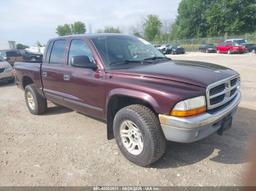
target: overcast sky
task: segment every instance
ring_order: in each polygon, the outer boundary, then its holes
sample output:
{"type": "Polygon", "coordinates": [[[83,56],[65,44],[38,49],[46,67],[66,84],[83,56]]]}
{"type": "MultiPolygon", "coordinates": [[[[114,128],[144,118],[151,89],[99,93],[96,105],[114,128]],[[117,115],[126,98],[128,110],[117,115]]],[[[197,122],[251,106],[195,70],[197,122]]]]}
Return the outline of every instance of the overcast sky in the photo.
{"type": "Polygon", "coordinates": [[[0,11],[1,18],[0,21],[0,41],[14,40],[17,42],[32,45],[38,40],[41,42],[46,43],[48,39],[56,36],[56,26],[66,23],[71,23],[75,21],[81,21],[86,23],[88,32],[89,26],[90,25],[93,33],[99,29],[105,26],[118,26],[122,29],[127,32],[130,27],[135,26],[142,22],[146,15],[151,14],[155,14],[164,20],[174,20],[177,14],[177,10],[180,0],[95,0],[91,1],[87,0],[1,0],[0,11]]]}

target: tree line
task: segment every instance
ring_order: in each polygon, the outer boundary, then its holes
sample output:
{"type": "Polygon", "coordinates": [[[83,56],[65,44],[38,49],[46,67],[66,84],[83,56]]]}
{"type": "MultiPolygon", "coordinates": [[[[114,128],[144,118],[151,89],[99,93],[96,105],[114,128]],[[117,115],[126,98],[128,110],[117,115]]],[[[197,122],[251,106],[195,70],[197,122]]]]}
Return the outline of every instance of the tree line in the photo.
{"type": "Polygon", "coordinates": [[[236,35],[256,32],[256,0],[182,0],[179,5],[178,11],[178,15],[176,21],[171,30],[172,38],[176,39],[195,38],[202,37],[219,36],[227,34],[232,35],[236,35]]]}
{"type": "MultiPolygon", "coordinates": [[[[256,0],[181,0],[178,9],[178,14],[175,21],[167,21],[169,26],[167,29],[164,29],[164,22],[156,15],[149,15],[144,19],[142,23],[132,28],[131,33],[139,37],[142,37],[149,41],[154,42],[171,41],[169,40],[185,39],[228,35],[236,35],[256,32],[256,0]]],[[[72,24],[65,24],[57,27],[56,32],[59,36],[75,34],[84,34],[86,31],[86,27],[85,23],[79,21],[72,24]]],[[[122,32],[119,27],[107,26],[103,29],[99,29],[97,33],[120,33],[122,32]]]]}

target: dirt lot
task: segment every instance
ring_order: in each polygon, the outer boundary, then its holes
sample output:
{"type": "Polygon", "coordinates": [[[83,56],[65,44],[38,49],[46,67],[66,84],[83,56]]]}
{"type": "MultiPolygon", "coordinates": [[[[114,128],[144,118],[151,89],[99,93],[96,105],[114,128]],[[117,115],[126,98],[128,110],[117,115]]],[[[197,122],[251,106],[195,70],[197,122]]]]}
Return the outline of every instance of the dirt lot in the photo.
{"type": "Polygon", "coordinates": [[[181,59],[206,61],[230,67],[241,73],[243,98],[236,117],[233,123],[233,127],[222,136],[214,135],[204,140],[191,144],[168,143],[167,152],[162,160],[154,164],[152,168],[144,168],[136,166],[127,161],[119,152],[114,140],[106,141],[106,129],[104,124],[100,122],[64,108],[51,105],[49,112],[41,116],[33,116],[27,110],[24,100],[23,92],[12,85],[0,85],[0,186],[24,185],[61,185],[65,186],[106,185],[190,185],[198,186],[205,185],[241,185],[244,172],[248,163],[246,156],[246,151],[249,137],[255,128],[256,120],[256,55],[249,54],[245,55],[226,55],[191,53],[184,55],[170,56],[174,59],[181,59]]]}

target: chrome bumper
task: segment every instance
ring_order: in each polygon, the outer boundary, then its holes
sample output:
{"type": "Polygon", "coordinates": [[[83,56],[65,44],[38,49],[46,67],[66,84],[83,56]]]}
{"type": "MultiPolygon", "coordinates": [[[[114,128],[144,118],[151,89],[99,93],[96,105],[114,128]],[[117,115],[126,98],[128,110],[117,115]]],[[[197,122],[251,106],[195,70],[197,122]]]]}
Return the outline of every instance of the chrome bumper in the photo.
{"type": "Polygon", "coordinates": [[[159,114],[159,118],[163,132],[167,140],[171,141],[187,143],[196,141],[204,138],[215,132],[221,128],[222,122],[228,116],[232,116],[235,114],[236,110],[241,98],[241,94],[239,91],[237,95],[234,99],[229,105],[220,110],[213,113],[205,113],[197,116],[187,117],[177,117],[159,114]]]}

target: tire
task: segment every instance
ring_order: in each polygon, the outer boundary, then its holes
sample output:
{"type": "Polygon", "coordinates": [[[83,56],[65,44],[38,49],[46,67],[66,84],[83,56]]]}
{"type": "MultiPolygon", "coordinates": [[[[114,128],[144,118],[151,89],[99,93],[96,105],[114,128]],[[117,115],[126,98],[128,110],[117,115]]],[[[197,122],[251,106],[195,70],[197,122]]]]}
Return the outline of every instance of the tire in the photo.
{"type": "Polygon", "coordinates": [[[33,84],[25,87],[25,99],[27,107],[30,112],[35,115],[39,115],[45,113],[47,109],[47,100],[38,93],[34,85],[33,84]]]}
{"type": "Polygon", "coordinates": [[[114,136],[118,146],[122,154],[130,161],[140,166],[147,166],[155,162],[161,158],[165,152],[166,146],[166,140],[164,136],[158,119],[156,115],[148,108],[142,105],[130,105],[119,110],[115,116],[114,121],[114,136]],[[135,138],[137,138],[137,146],[134,141],[128,141],[132,139],[132,135],[128,135],[135,129],[135,138]],[[134,151],[130,151],[127,148],[128,143],[130,144],[133,142],[134,151]],[[128,125],[125,124],[133,125],[131,126],[134,128],[130,128],[130,132],[128,129],[127,131],[128,125]],[[127,133],[123,134],[121,138],[121,130],[127,133]],[[139,149],[140,142],[142,144],[139,149]],[[124,127],[127,129],[122,128],[124,127]]]}

